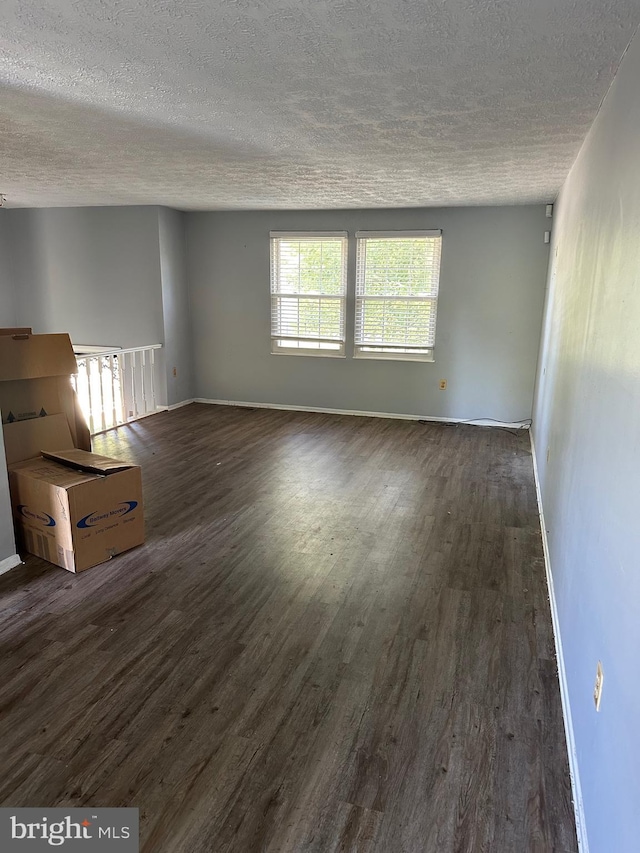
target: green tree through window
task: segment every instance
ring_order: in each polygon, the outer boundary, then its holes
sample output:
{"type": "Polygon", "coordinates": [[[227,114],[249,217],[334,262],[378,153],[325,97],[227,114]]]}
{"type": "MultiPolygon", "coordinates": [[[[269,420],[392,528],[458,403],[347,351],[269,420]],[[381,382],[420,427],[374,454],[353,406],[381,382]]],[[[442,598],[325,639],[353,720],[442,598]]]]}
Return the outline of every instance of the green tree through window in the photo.
{"type": "Polygon", "coordinates": [[[378,235],[358,234],[357,247],[355,353],[357,357],[395,358],[433,360],[440,262],[440,233],[426,232],[378,235]]]}
{"type": "Polygon", "coordinates": [[[272,352],[294,352],[298,354],[344,355],[347,239],[345,234],[325,234],[303,235],[289,234],[271,235],[271,326],[272,352]]]}

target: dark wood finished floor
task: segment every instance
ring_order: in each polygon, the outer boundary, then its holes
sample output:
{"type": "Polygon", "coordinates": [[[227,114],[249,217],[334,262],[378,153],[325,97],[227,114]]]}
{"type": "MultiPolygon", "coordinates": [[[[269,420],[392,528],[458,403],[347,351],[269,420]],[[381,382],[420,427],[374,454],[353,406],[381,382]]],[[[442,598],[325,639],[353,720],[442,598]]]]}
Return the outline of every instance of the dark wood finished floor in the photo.
{"type": "Polygon", "coordinates": [[[139,806],[143,853],[350,851],[361,853],[574,853],[576,846],[563,727],[528,437],[488,428],[193,405],[97,437],[96,451],[134,460],[143,466],[148,544],[77,577],[34,558],[0,578],[2,660],[0,666],[0,804],[15,806],[139,806]]]}

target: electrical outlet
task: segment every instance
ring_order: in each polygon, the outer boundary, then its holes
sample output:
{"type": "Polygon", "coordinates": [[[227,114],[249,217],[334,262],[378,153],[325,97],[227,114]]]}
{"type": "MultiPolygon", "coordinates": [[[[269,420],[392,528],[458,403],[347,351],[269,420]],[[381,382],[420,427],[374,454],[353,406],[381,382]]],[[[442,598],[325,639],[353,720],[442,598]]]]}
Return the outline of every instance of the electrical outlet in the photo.
{"type": "Polygon", "coordinates": [[[447,386],[447,380],[445,379],[441,379],[439,383],[439,386],[440,390],[446,390],[447,386]]]}
{"type": "Polygon", "coordinates": [[[600,710],[600,705],[602,693],[604,676],[602,664],[599,660],[597,666],[596,678],[595,682],[593,695],[595,707],[597,712],[600,710]]]}

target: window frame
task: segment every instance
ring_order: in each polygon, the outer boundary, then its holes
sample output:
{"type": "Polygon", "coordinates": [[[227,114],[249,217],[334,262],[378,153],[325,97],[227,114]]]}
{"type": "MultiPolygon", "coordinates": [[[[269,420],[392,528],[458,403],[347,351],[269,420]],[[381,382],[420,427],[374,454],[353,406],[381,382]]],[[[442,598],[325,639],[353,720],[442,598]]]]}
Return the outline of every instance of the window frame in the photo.
{"type": "Polygon", "coordinates": [[[347,231],[271,231],[269,235],[270,257],[270,336],[271,355],[287,355],[338,358],[346,358],[348,270],[349,236],[347,231]],[[324,294],[326,298],[340,300],[341,323],[340,328],[341,338],[290,337],[277,334],[274,328],[274,306],[280,298],[313,299],[323,294],[283,293],[275,288],[278,282],[277,265],[280,259],[275,246],[279,240],[318,242],[325,241],[341,241],[341,289],[339,294],[324,294]],[[300,343],[306,341],[319,344],[337,344],[338,346],[323,348],[317,347],[293,346],[294,342],[300,343]],[[291,341],[291,345],[279,343],[287,340],[291,341]]]}
{"type": "Polygon", "coordinates": [[[431,229],[429,230],[373,231],[359,231],[355,233],[356,247],[355,295],[353,357],[358,359],[431,363],[435,361],[435,331],[437,320],[438,298],[442,253],[442,229],[431,229]],[[440,242],[438,253],[438,267],[435,282],[434,295],[426,296],[368,296],[363,292],[366,280],[366,253],[363,258],[361,247],[368,240],[400,240],[417,238],[438,238],[440,242]],[[434,305],[435,317],[433,328],[433,344],[429,346],[409,346],[402,344],[385,344],[365,343],[358,340],[358,329],[362,326],[361,315],[361,306],[365,306],[367,300],[374,300],[395,299],[399,301],[429,303],[434,305]]]}

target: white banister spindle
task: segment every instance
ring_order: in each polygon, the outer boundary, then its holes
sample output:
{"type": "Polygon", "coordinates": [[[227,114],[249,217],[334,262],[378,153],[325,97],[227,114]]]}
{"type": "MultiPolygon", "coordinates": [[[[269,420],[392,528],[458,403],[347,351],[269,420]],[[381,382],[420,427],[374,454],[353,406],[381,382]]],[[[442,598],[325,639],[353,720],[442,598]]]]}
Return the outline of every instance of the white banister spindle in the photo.
{"type": "Polygon", "coordinates": [[[77,355],[78,373],[72,377],[72,384],[77,393],[92,434],[123,424],[156,411],[156,363],[155,352],[161,345],[103,351],[77,355]]]}
{"type": "Polygon", "coordinates": [[[128,418],[127,413],[125,394],[125,383],[124,356],[116,356],[118,367],[118,380],[120,399],[120,417],[117,422],[119,423],[126,422],[128,418]]]}
{"type": "Polygon", "coordinates": [[[116,389],[116,374],[115,376],[116,362],[113,354],[108,356],[108,360],[110,377],[111,401],[112,425],[118,424],[118,419],[116,389]]]}
{"type": "Polygon", "coordinates": [[[101,416],[102,430],[106,430],[107,424],[105,413],[104,377],[103,372],[104,362],[103,357],[99,356],[96,359],[100,393],[101,416]]]}
{"type": "Polygon", "coordinates": [[[95,426],[94,413],[95,409],[93,401],[92,386],[92,382],[91,359],[87,359],[87,387],[88,395],[89,417],[89,421],[88,421],[91,434],[96,432],[95,426]]]}
{"type": "Polygon", "coordinates": [[[151,348],[150,353],[151,370],[150,373],[150,389],[151,395],[152,411],[155,411],[156,407],[155,384],[155,350],[151,348]]]}
{"type": "Polygon", "coordinates": [[[142,349],[141,356],[141,368],[140,372],[141,380],[141,393],[143,409],[143,413],[145,414],[148,412],[147,408],[145,375],[146,369],[146,351],[142,349]]]}
{"type": "Polygon", "coordinates": [[[132,405],[133,417],[136,418],[139,416],[138,406],[137,389],[136,377],[137,369],[137,354],[135,350],[130,354],[131,366],[130,370],[132,393],[132,405]]]}
{"type": "Polygon", "coordinates": [[[124,415],[125,421],[132,419],[135,415],[133,408],[133,404],[131,378],[131,357],[129,353],[125,353],[120,357],[122,362],[122,383],[124,398],[124,415]]]}

